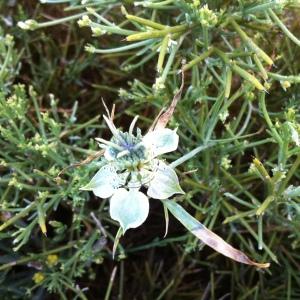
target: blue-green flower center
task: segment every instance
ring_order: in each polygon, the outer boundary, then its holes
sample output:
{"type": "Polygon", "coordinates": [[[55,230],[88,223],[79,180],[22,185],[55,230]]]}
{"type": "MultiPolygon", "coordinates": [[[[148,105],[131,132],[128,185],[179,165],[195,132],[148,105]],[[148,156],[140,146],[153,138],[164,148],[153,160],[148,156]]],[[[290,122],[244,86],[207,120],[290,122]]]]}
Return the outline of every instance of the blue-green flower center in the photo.
{"type": "Polygon", "coordinates": [[[118,146],[118,148],[114,147],[109,147],[108,150],[111,156],[115,158],[115,162],[119,165],[120,168],[131,170],[140,168],[145,160],[146,162],[147,156],[146,150],[142,142],[142,135],[138,129],[136,136],[132,134],[127,132],[123,132],[119,131],[117,137],[115,136],[109,141],[118,146]]]}

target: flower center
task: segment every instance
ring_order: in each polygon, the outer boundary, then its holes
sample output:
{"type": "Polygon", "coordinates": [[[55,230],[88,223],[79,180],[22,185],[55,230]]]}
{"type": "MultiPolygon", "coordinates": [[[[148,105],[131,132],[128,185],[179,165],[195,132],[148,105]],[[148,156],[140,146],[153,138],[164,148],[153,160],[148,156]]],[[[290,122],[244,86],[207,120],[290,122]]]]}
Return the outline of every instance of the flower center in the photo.
{"type": "Polygon", "coordinates": [[[139,130],[136,136],[128,132],[123,132],[119,131],[117,136],[113,136],[110,142],[118,146],[118,148],[114,147],[109,147],[108,150],[111,155],[115,158],[115,161],[118,165],[120,169],[126,169],[130,171],[138,169],[143,165],[147,158],[147,153],[146,149],[142,143],[142,136],[139,130]]]}

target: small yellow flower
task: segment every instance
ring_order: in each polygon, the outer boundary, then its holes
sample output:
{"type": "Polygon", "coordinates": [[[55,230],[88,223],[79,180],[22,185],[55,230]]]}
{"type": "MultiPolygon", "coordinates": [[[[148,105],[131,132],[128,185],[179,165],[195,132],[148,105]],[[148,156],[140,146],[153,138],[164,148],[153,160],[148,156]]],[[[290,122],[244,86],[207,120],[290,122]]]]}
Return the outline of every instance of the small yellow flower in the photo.
{"type": "Polygon", "coordinates": [[[280,82],[283,89],[285,90],[291,87],[291,83],[288,81],[282,81],[280,82]]]}
{"type": "Polygon", "coordinates": [[[227,155],[223,157],[222,156],[221,162],[221,166],[226,170],[227,170],[232,167],[231,162],[232,162],[231,159],[228,158],[228,155],[227,155]]]}
{"type": "Polygon", "coordinates": [[[47,258],[47,265],[50,267],[52,267],[56,265],[58,261],[58,256],[55,254],[50,254],[52,255],[48,255],[47,258]]]}
{"type": "Polygon", "coordinates": [[[217,15],[213,11],[208,8],[207,4],[200,8],[199,10],[200,22],[202,25],[210,27],[216,25],[218,21],[218,19],[217,15]]]}
{"type": "Polygon", "coordinates": [[[40,284],[45,278],[44,274],[42,272],[38,272],[36,273],[35,273],[33,277],[33,281],[37,284],[40,284]]]}
{"type": "Polygon", "coordinates": [[[77,22],[80,28],[81,27],[85,27],[90,26],[90,25],[92,22],[89,17],[90,16],[85,15],[77,22]]]}

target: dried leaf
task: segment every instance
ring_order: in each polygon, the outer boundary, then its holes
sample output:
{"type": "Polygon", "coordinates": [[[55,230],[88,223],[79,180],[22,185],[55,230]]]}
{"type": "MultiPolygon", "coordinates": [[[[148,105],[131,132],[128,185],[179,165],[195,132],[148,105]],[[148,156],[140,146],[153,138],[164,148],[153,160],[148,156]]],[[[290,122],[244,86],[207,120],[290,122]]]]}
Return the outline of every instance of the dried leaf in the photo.
{"type": "Polygon", "coordinates": [[[182,223],[189,231],[197,237],[205,244],[212,248],[218,252],[238,262],[258,267],[259,268],[268,268],[270,264],[268,263],[258,263],[251,260],[242,252],[234,248],[225,241],[220,237],[211,231],[193,217],[188,213],[178,204],[173,201],[169,200],[164,200],[163,202],[176,219],[182,223]]]}
{"type": "Polygon", "coordinates": [[[93,154],[92,154],[82,161],[77,163],[72,164],[68,166],[63,169],[58,173],[57,178],[58,178],[65,173],[65,171],[69,169],[70,168],[80,167],[80,166],[88,164],[94,160],[98,158],[104,154],[104,150],[99,150],[101,151],[98,151],[93,154]]]}
{"type": "Polygon", "coordinates": [[[154,128],[154,130],[158,129],[165,128],[167,124],[171,118],[173,114],[177,104],[179,100],[180,100],[184,85],[184,73],[182,69],[181,74],[181,85],[179,89],[173,98],[173,99],[169,107],[158,119],[156,124],[154,128]]]}

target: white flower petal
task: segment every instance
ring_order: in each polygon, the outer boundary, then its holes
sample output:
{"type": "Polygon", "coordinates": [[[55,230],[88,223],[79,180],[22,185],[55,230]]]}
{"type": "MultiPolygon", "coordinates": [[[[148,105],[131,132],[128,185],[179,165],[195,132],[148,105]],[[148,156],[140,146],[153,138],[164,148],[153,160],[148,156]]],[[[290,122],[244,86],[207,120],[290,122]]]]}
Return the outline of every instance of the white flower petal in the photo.
{"type": "Polygon", "coordinates": [[[81,188],[81,190],[86,190],[93,191],[95,195],[101,198],[107,198],[113,195],[114,191],[123,184],[124,184],[126,179],[124,175],[122,174],[117,174],[116,170],[113,166],[107,165],[105,165],[97,172],[91,180],[85,187],[81,188]]]}
{"type": "Polygon", "coordinates": [[[123,188],[119,188],[114,194],[110,200],[110,214],[111,218],[119,222],[123,230],[123,233],[130,228],[135,228],[141,225],[146,219],[148,215],[149,211],[149,202],[147,197],[142,193],[136,190],[132,190],[128,191],[123,188]]]}
{"type": "Polygon", "coordinates": [[[173,130],[166,128],[162,128],[164,129],[160,129],[152,131],[146,134],[143,138],[143,142],[146,148],[149,149],[152,153],[153,157],[155,157],[162,154],[174,151],[178,148],[179,137],[175,130],[173,130]]]}
{"type": "Polygon", "coordinates": [[[184,192],[181,188],[179,184],[178,178],[174,170],[161,161],[160,160],[159,165],[157,171],[156,171],[153,179],[150,183],[148,188],[147,195],[152,198],[159,199],[161,200],[166,199],[177,193],[184,194],[184,192]]]}
{"type": "Polygon", "coordinates": [[[115,189],[112,185],[108,184],[101,184],[93,189],[93,193],[98,197],[103,198],[108,198],[112,196],[115,190],[115,189]]]}

